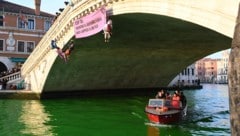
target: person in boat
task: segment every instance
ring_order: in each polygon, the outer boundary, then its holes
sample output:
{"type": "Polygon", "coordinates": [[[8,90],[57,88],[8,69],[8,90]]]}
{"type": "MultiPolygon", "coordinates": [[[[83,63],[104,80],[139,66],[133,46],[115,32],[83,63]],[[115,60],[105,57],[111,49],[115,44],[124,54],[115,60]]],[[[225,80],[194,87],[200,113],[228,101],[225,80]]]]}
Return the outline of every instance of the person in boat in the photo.
{"type": "MultiPolygon", "coordinates": [[[[166,97],[166,93],[162,88],[161,91],[158,92],[156,96],[156,99],[164,99],[165,101],[166,97]]],[[[168,111],[168,107],[164,105],[165,106],[160,107],[156,107],[156,111],[159,112],[164,112],[168,111]]]]}
{"type": "Polygon", "coordinates": [[[171,100],[171,96],[169,92],[166,92],[166,98],[167,100],[171,100]]]}
{"type": "Polygon", "coordinates": [[[176,92],[173,94],[172,101],[172,103],[171,103],[174,108],[179,109],[181,107],[180,104],[180,96],[178,96],[176,92]]]}
{"type": "Polygon", "coordinates": [[[109,42],[109,40],[112,34],[112,21],[110,18],[105,25],[104,24],[103,31],[105,42],[109,42]]]}
{"type": "MultiPolygon", "coordinates": [[[[157,107],[155,108],[157,112],[164,112],[168,111],[168,107],[164,105],[160,107],[157,107]]],[[[166,97],[162,97],[161,100],[162,98],[165,102],[166,97]]],[[[160,91],[161,95],[163,94],[161,93],[160,91]]],[[[159,99],[158,97],[157,99],[159,99]]]]}
{"type": "Polygon", "coordinates": [[[180,101],[181,101],[183,106],[185,106],[187,102],[186,98],[183,92],[181,90],[180,95],[180,101]]]}
{"type": "Polygon", "coordinates": [[[179,97],[180,95],[180,90],[176,90],[175,92],[179,97]]]}
{"type": "Polygon", "coordinates": [[[161,89],[161,91],[159,91],[155,97],[157,99],[162,99],[166,98],[164,93],[161,89]]]}

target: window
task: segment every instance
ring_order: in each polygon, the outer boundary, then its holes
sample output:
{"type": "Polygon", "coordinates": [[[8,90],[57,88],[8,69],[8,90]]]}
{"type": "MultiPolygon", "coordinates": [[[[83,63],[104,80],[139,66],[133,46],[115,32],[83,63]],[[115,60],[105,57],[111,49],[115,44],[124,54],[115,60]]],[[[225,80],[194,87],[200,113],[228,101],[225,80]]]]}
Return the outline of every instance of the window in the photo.
{"type": "Polygon", "coordinates": [[[49,30],[49,29],[51,26],[51,21],[45,21],[44,28],[45,31],[49,30]]]}
{"type": "Polygon", "coordinates": [[[25,28],[25,22],[20,18],[18,18],[18,28],[25,28]]]}
{"type": "Polygon", "coordinates": [[[0,26],[3,26],[4,22],[4,16],[2,15],[0,15],[0,26]]]}
{"type": "Polygon", "coordinates": [[[194,68],[192,68],[192,75],[194,75],[194,68]]]}
{"type": "Polygon", "coordinates": [[[27,53],[31,53],[33,51],[34,47],[34,43],[32,42],[27,42],[27,53]]]}
{"type": "Polygon", "coordinates": [[[24,42],[22,41],[18,41],[17,50],[19,52],[24,52],[24,42]]]}
{"type": "Polygon", "coordinates": [[[0,40],[0,51],[3,51],[4,47],[4,41],[2,40],[0,40]]]}
{"type": "Polygon", "coordinates": [[[28,24],[27,22],[28,29],[34,30],[33,29],[35,28],[34,25],[35,27],[34,20],[32,19],[28,19],[28,24]]]}

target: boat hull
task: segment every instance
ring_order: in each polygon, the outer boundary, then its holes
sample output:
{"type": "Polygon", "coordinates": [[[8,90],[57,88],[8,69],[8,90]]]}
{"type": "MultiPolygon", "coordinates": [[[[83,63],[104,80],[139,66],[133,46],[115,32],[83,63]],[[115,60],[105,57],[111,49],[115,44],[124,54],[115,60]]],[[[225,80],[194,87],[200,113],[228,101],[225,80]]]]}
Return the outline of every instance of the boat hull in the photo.
{"type": "Polygon", "coordinates": [[[175,123],[180,121],[185,114],[185,110],[187,109],[172,110],[165,112],[159,113],[161,112],[156,112],[156,110],[152,108],[146,107],[145,111],[150,122],[158,124],[170,124],[175,123]]]}
{"type": "Polygon", "coordinates": [[[178,122],[180,120],[180,116],[181,116],[180,112],[173,114],[157,115],[151,113],[147,113],[148,118],[150,122],[160,124],[170,124],[176,122],[178,122]]]}

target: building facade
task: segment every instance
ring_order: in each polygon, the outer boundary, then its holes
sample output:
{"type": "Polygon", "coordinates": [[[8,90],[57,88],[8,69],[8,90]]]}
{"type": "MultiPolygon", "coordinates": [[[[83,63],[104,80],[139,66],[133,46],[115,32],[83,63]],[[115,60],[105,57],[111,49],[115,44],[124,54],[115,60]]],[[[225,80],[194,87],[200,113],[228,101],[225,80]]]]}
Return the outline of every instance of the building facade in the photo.
{"type": "Polygon", "coordinates": [[[201,82],[205,82],[205,74],[206,72],[205,67],[205,63],[203,59],[199,60],[195,63],[195,65],[197,76],[200,81],[201,82]]]}
{"type": "Polygon", "coordinates": [[[220,59],[218,59],[217,64],[217,68],[218,66],[217,71],[217,79],[216,83],[223,84],[227,84],[228,82],[228,68],[229,56],[230,52],[227,50],[225,51],[223,51],[222,54],[222,58],[220,59]]]}
{"type": "Polygon", "coordinates": [[[55,16],[44,12],[40,12],[40,6],[41,0],[35,0],[35,9],[33,9],[23,6],[12,3],[4,0],[0,0],[0,72],[9,70],[13,68],[18,67],[22,64],[34,49],[43,36],[47,31],[50,27],[55,16]]]}
{"type": "Polygon", "coordinates": [[[208,58],[204,58],[196,62],[196,67],[198,75],[198,79],[199,79],[201,83],[215,83],[217,80],[217,61],[218,63],[217,59],[208,58]]]}
{"type": "Polygon", "coordinates": [[[217,60],[215,59],[208,58],[204,58],[203,60],[204,64],[205,74],[203,79],[201,80],[200,78],[201,82],[208,83],[215,83],[217,79],[217,60]]]}
{"type": "Polygon", "coordinates": [[[187,86],[192,86],[199,85],[200,82],[199,82],[196,69],[195,64],[195,63],[191,65],[186,68],[173,79],[168,86],[176,86],[180,87],[187,86]]]}
{"type": "Polygon", "coordinates": [[[202,59],[197,61],[193,64],[189,66],[180,73],[173,79],[169,85],[170,86],[185,86],[198,85],[201,83],[210,83],[227,84],[228,82],[228,70],[229,54],[230,54],[229,50],[224,50],[226,51],[222,51],[221,56],[219,59],[205,58],[202,59]]]}

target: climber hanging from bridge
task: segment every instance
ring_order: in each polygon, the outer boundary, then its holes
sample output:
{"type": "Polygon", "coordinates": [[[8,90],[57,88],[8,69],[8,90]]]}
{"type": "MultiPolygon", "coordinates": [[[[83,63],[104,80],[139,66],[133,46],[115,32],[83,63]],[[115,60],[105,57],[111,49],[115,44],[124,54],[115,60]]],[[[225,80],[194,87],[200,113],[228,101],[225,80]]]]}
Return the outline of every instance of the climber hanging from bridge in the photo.
{"type": "Polygon", "coordinates": [[[51,43],[51,48],[53,49],[57,49],[58,56],[66,62],[68,61],[66,60],[68,60],[71,53],[74,48],[74,44],[72,39],[70,42],[68,47],[64,52],[62,48],[61,50],[61,48],[57,46],[56,41],[57,40],[52,40],[51,43]]]}
{"type": "Polygon", "coordinates": [[[51,40],[51,49],[54,49],[58,47],[56,43],[56,40],[51,40]]]}
{"type": "Polygon", "coordinates": [[[109,42],[109,40],[112,34],[112,28],[113,28],[112,24],[112,20],[110,18],[104,26],[103,29],[104,34],[103,32],[104,36],[105,42],[109,42]]]}
{"type": "Polygon", "coordinates": [[[70,55],[72,52],[74,48],[74,45],[73,40],[71,40],[67,49],[64,51],[66,59],[68,60],[70,55]]]}
{"type": "Polygon", "coordinates": [[[57,49],[58,56],[66,62],[67,62],[67,60],[65,54],[62,50],[62,49],[57,46],[56,41],[57,40],[52,40],[51,43],[51,49],[57,49]]]}

